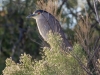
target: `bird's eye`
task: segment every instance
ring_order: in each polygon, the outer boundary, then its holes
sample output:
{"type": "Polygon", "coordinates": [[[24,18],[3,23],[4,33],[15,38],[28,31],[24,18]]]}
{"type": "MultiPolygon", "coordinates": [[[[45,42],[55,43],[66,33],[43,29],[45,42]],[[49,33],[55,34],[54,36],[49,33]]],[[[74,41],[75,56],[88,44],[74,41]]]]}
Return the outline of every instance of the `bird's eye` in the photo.
{"type": "Polygon", "coordinates": [[[40,14],[40,12],[37,13],[40,14]]]}

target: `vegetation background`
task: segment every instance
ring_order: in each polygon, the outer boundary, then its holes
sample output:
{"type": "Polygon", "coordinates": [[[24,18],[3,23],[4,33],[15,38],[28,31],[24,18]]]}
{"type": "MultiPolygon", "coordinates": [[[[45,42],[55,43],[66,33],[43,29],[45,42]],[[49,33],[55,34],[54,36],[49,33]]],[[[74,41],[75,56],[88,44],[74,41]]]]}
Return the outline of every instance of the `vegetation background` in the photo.
{"type": "Polygon", "coordinates": [[[0,60],[0,74],[3,75],[99,75],[100,73],[100,15],[100,0],[49,0],[1,0],[0,9],[0,60]],[[54,35],[51,33],[48,34],[49,38],[48,43],[49,43],[51,47],[49,48],[47,43],[42,39],[38,31],[35,20],[33,19],[26,19],[26,16],[38,9],[42,9],[45,10],[49,12],[57,18],[61,24],[62,27],[68,39],[73,46],[73,51],[67,52],[61,51],[59,45],[61,43],[61,39],[59,35],[56,34],[54,35]]]}

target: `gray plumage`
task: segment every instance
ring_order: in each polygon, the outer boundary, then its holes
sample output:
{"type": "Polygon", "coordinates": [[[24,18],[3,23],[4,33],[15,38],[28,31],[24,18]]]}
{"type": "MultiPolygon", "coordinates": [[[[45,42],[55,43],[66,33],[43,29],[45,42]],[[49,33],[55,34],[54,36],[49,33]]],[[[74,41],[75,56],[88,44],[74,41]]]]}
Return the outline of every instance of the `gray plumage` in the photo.
{"type": "Polygon", "coordinates": [[[27,15],[27,18],[32,18],[36,19],[37,26],[41,36],[42,36],[45,41],[47,41],[48,38],[47,35],[50,30],[52,30],[53,33],[58,32],[61,36],[62,40],[63,38],[63,44],[61,45],[70,49],[72,48],[72,47],[68,41],[65,37],[64,33],[60,25],[60,24],[56,18],[52,15],[46,11],[42,10],[36,10],[32,15],[31,13],[28,17],[27,15]]]}

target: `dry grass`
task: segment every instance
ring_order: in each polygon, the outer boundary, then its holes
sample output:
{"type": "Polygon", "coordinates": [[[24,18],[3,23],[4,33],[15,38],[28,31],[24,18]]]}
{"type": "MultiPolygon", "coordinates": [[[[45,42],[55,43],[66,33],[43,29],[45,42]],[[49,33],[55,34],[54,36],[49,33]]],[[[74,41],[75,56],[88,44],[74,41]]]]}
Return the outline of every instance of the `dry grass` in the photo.
{"type": "Polygon", "coordinates": [[[50,13],[54,16],[56,17],[56,19],[60,20],[61,18],[61,16],[62,12],[60,10],[60,12],[57,16],[58,7],[59,9],[58,2],[59,4],[58,0],[46,0],[48,1],[44,0],[38,0],[37,3],[38,8],[37,6],[37,8],[48,11],[50,13]]]}
{"type": "Polygon", "coordinates": [[[91,28],[91,24],[90,20],[88,16],[88,13],[84,19],[82,16],[78,23],[78,25],[77,25],[75,30],[77,39],[80,44],[82,45],[85,50],[86,50],[87,54],[89,54],[89,51],[88,50],[90,49],[90,45],[94,46],[92,45],[95,41],[96,35],[97,34],[93,28],[91,28]]]}
{"type": "Polygon", "coordinates": [[[93,28],[91,26],[93,23],[89,17],[88,14],[84,17],[81,16],[80,20],[79,20],[78,24],[75,29],[76,35],[77,40],[79,44],[83,47],[85,54],[86,52],[87,60],[87,68],[91,70],[89,71],[93,74],[96,73],[94,74],[98,74],[100,70],[100,67],[97,66],[97,62],[99,66],[100,64],[98,63],[98,59],[100,59],[100,50],[99,52],[100,48],[100,36],[98,32],[93,28]],[[92,66],[92,70],[91,68],[92,66]]]}

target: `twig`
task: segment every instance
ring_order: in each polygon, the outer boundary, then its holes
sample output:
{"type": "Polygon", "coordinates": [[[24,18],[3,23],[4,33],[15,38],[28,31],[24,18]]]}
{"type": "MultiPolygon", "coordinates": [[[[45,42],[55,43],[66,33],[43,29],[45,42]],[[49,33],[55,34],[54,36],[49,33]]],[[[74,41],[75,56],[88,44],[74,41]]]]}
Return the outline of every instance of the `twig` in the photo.
{"type": "Polygon", "coordinates": [[[23,20],[20,16],[18,23],[19,23],[19,37],[17,42],[13,45],[12,49],[12,53],[11,56],[13,60],[13,56],[15,52],[16,47],[20,44],[18,43],[22,43],[22,41],[25,37],[26,36],[25,33],[26,33],[28,28],[23,28],[23,20]]]}
{"type": "Polygon", "coordinates": [[[2,44],[4,36],[6,32],[6,23],[5,25],[4,32],[1,37],[0,44],[0,54],[2,51],[2,44]]]}
{"type": "Polygon", "coordinates": [[[96,2],[97,1],[93,0],[95,13],[96,13],[96,18],[99,24],[100,24],[100,20],[97,10],[96,6],[96,2]]]}
{"type": "Polygon", "coordinates": [[[30,36],[29,38],[30,40],[35,43],[41,46],[42,46],[42,44],[38,42],[34,39],[33,40],[30,36]]]}
{"type": "Polygon", "coordinates": [[[92,0],[87,0],[87,2],[90,8],[93,12],[95,15],[95,11],[90,2],[92,0]]]}
{"type": "Polygon", "coordinates": [[[89,56],[91,56],[88,62],[89,63],[93,58],[97,52],[100,48],[100,44],[97,48],[96,46],[99,42],[100,38],[100,35],[99,37],[96,41],[94,46],[94,50],[92,54],[89,56]]]}
{"type": "Polygon", "coordinates": [[[68,52],[69,54],[77,60],[79,64],[87,73],[87,74],[92,75],[91,73],[88,69],[82,62],[79,57],[76,56],[78,55],[72,54],[71,54],[69,50],[68,52]]]}

